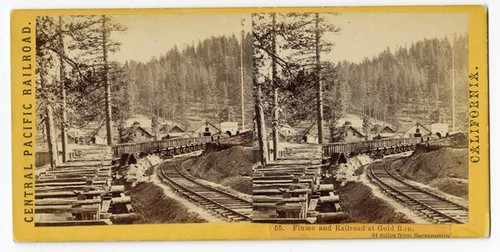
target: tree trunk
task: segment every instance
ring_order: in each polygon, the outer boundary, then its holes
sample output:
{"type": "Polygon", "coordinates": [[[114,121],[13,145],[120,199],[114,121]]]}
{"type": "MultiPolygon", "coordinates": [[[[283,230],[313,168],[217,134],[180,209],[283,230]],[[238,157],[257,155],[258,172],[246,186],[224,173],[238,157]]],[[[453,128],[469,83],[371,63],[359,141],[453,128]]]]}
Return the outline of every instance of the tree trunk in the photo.
{"type": "Polygon", "coordinates": [[[452,53],[451,58],[452,64],[451,75],[452,79],[451,84],[452,94],[452,132],[454,133],[456,132],[455,109],[455,46],[457,41],[456,40],[456,34],[454,34],[454,37],[452,47],[452,53]]]}
{"type": "Polygon", "coordinates": [[[267,135],[265,123],[264,113],[262,99],[262,89],[261,84],[253,82],[257,87],[256,95],[255,100],[255,108],[257,128],[257,133],[259,148],[261,150],[260,155],[260,159],[263,166],[267,164],[268,151],[267,144],[267,135]]]}
{"type": "Polygon", "coordinates": [[[45,121],[46,123],[46,133],[47,137],[48,149],[50,160],[50,166],[52,170],[54,170],[58,164],[57,159],[57,143],[56,141],[54,129],[53,112],[52,106],[47,102],[46,109],[46,115],[47,117],[45,121]]]}
{"type": "MultiPolygon", "coordinates": [[[[49,163],[52,170],[56,169],[58,163],[57,156],[57,144],[55,136],[54,127],[53,115],[53,111],[52,107],[48,98],[47,98],[45,107],[45,111],[46,115],[45,122],[46,137],[49,156],[49,163]]],[[[44,68],[40,72],[40,90],[45,90],[45,83],[44,68]]]]}
{"type": "Polygon", "coordinates": [[[60,66],[59,77],[61,97],[62,114],[61,123],[61,133],[62,155],[62,161],[63,163],[67,161],[67,129],[66,98],[66,94],[64,78],[65,73],[64,66],[63,58],[64,50],[64,45],[62,33],[62,18],[60,15],[59,20],[59,37],[58,35],[59,43],[59,58],[60,66]]]}
{"type": "Polygon", "coordinates": [[[316,67],[316,73],[317,95],[317,111],[318,143],[323,145],[323,110],[322,91],[321,74],[320,51],[320,36],[319,17],[319,13],[315,13],[315,35],[316,67]]]}
{"type": "Polygon", "coordinates": [[[112,121],[111,112],[111,106],[110,97],[111,93],[109,81],[109,69],[107,58],[107,36],[106,17],[104,14],[102,17],[102,40],[103,38],[102,45],[103,54],[104,74],[103,78],[105,90],[105,103],[106,123],[107,141],[107,145],[112,145],[112,136],[111,119],[112,121]]]}
{"type": "Polygon", "coordinates": [[[273,99],[274,97],[273,112],[273,127],[272,131],[273,137],[273,157],[275,161],[278,156],[279,133],[278,128],[279,123],[278,102],[277,74],[276,57],[275,58],[276,53],[276,22],[275,18],[276,14],[272,13],[272,36],[271,40],[272,46],[271,64],[272,70],[272,85],[274,89],[274,94],[273,99]]]}
{"type": "MultiPolygon", "coordinates": [[[[244,75],[243,60],[243,50],[244,34],[244,30],[242,30],[241,33],[240,52],[240,73],[241,93],[241,121],[242,125],[241,130],[242,132],[245,131],[245,119],[244,100],[244,78],[243,73],[244,75]]],[[[227,83],[226,81],[225,92],[225,98],[227,98],[227,83]]],[[[242,24],[243,26],[243,22],[242,20],[242,24]]]]}

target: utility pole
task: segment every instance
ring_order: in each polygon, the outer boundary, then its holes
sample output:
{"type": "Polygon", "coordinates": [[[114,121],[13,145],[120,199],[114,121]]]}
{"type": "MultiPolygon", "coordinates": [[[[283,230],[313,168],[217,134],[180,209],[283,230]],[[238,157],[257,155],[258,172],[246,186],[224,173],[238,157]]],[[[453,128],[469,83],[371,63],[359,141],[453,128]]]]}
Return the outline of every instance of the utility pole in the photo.
{"type": "Polygon", "coordinates": [[[244,105],[244,79],[243,56],[243,46],[244,36],[244,32],[243,28],[245,19],[242,19],[241,22],[242,28],[241,33],[240,52],[240,74],[241,94],[241,113],[242,127],[241,132],[245,131],[245,124],[244,105]]]}
{"type": "Polygon", "coordinates": [[[66,94],[64,77],[65,73],[63,58],[64,50],[64,45],[62,33],[63,33],[62,28],[62,18],[63,17],[59,16],[59,37],[58,35],[59,43],[59,61],[60,65],[59,72],[59,80],[61,96],[62,111],[61,126],[61,132],[62,154],[62,161],[63,163],[67,161],[67,119],[66,106],[67,108],[66,99],[66,94]]]}
{"type": "Polygon", "coordinates": [[[278,156],[279,133],[278,128],[278,120],[279,122],[278,113],[278,93],[277,80],[276,51],[276,14],[272,12],[272,35],[271,39],[272,53],[271,57],[272,61],[271,60],[272,76],[272,85],[274,89],[274,94],[273,99],[274,97],[273,112],[273,127],[272,131],[273,137],[273,156],[275,161],[278,156]]]}
{"type": "Polygon", "coordinates": [[[452,92],[452,130],[454,134],[456,131],[455,124],[456,126],[455,115],[455,52],[456,38],[456,34],[454,34],[454,37],[452,47],[452,56],[451,54],[452,60],[452,69],[451,73],[452,77],[452,88],[451,86],[452,92]]]}
{"type": "Polygon", "coordinates": [[[105,103],[106,123],[107,141],[107,145],[112,145],[112,139],[111,118],[111,114],[110,93],[111,93],[109,81],[109,69],[107,58],[107,34],[106,17],[104,14],[102,17],[102,45],[103,55],[104,73],[103,80],[104,78],[105,96],[105,103]]]}
{"type": "Polygon", "coordinates": [[[315,42],[316,64],[316,71],[317,93],[317,113],[318,143],[323,145],[323,110],[322,91],[321,74],[320,51],[320,36],[319,17],[319,13],[315,13],[315,42]]]}

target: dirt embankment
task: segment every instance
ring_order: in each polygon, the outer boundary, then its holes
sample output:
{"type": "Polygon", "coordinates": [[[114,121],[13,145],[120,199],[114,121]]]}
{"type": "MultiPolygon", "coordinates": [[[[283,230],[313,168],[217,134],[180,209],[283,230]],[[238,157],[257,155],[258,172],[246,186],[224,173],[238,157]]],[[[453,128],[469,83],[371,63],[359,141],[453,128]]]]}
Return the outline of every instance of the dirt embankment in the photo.
{"type": "Polygon", "coordinates": [[[251,147],[237,146],[233,146],[226,149],[218,151],[207,151],[197,157],[186,160],[181,164],[182,168],[194,176],[203,179],[226,186],[230,187],[233,189],[246,194],[252,194],[252,181],[251,177],[252,169],[252,164],[251,147]]]}
{"type": "Polygon", "coordinates": [[[151,155],[138,159],[136,164],[126,165],[115,170],[115,183],[124,185],[126,190],[126,194],[131,196],[132,206],[135,212],[139,214],[140,219],[134,222],[138,224],[143,223],[183,223],[204,222],[206,221],[197,214],[190,211],[181,203],[165,195],[162,188],[152,182],[151,176],[153,176],[154,166],[159,164],[162,160],[157,156],[151,155]]]}
{"type": "Polygon", "coordinates": [[[166,197],[162,189],[158,186],[151,182],[141,182],[129,190],[131,196],[133,209],[141,216],[141,219],[134,224],[147,223],[194,223],[207,222],[198,216],[198,214],[188,211],[188,209],[176,200],[166,197]]]}
{"type": "Polygon", "coordinates": [[[467,146],[468,140],[466,134],[458,133],[445,138],[433,139],[425,144],[419,145],[414,153],[410,156],[396,161],[392,164],[392,168],[398,172],[402,176],[408,179],[436,188],[445,193],[464,198],[468,198],[468,151],[467,146]]]}
{"type": "Polygon", "coordinates": [[[465,198],[468,196],[468,152],[467,148],[459,148],[441,147],[439,149],[427,152],[417,152],[406,158],[396,161],[392,164],[392,168],[398,172],[401,176],[436,188],[446,193],[465,198]]]}
{"type": "Polygon", "coordinates": [[[333,166],[330,171],[334,175],[327,179],[332,181],[340,197],[340,204],[343,211],[349,214],[350,218],[344,221],[346,223],[412,223],[413,221],[406,217],[403,213],[396,211],[394,207],[381,198],[376,196],[370,187],[363,183],[367,183],[361,179],[365,171],[364,166],[371,162],[371,158],[365,155],[348,158],[347,163],[333,166]]]}
{"type": "Polygon", "coordinates": [[[414,222],[410,220],[402,213],[398,212],[390,205],[385,201],[373,195],[372,189],[360,182],[355,181],[351,181],[342,186],[338,187],[338,191],[340,196],[340,202],[342,209],[350,215],[350,218],[344,221],[346,223],[411,223],[414,222]]]}

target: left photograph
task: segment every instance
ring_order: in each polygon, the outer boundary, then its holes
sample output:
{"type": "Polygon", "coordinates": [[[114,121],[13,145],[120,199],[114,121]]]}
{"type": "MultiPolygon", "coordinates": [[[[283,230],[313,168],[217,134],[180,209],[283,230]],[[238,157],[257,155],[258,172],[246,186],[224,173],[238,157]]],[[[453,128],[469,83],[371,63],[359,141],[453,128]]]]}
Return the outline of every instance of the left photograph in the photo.
{"type": "Polygon", "coordinates": [[[144,15],[40,16],[36,18],[36,143],[35,226],[63,226],[166,223],[238,222],[251,221],[252,207],[252,155],[254,105],[252,95],[252,27],[250,14],[150,14],[144,15]]]}

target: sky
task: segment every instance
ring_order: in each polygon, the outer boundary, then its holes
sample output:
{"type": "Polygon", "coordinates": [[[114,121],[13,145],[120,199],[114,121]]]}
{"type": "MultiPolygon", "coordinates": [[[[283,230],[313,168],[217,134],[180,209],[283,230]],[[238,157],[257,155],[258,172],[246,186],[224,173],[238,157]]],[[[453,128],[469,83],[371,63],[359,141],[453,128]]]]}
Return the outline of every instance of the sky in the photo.
{"type": "MultiPolygon", "coordinates": [[[[333,62],[344,60],[358,62],[376,55],[388,47],[393,50],[401,46],[409,46],[414,42],[427,38],[442,38],[447,36],[451,39],[454,33],[462,34],[468,31],[468,20],[466,14],[431,13],[343,13],[339,15],[327,17],[329,22],[341,28],[341,32],[334,34],[325,34],[324,38],[335,44],[331,52],[322,57],[333,62]]],[[[181,48],[186,44],[191,44],[212,36],[236,34],[239,39],[240,30],[251,31],[251,18],[249,14],[162,14],[160,15],[131,15],[113,16],[114,20],[127,27],[127,31],[119,33],[112,33],[112,38],[122,43],[121,50],[110,56],[112,60],[122,62],[133,60],[145,62],[166,52],[175,46],[181,48]]]]}
{"type": "Polygon", "coordinates": [[[454,33],[461,34],[468,32],[468,19],[466,14],[458,14],[438,13],[434,14],[426,13],[342,13],[339,15],[327,18],[342,30],[337,34],[325,34],[325,39],[332,41],[335,45],[330,53],[324,57],[334,61],[345,60],[355,62],[361,62],[365,57],[369,58],[376,55],[388,47],[392,50],[396,49],[401,46],[405,46],[409,47],[412,43],[425,38],[442,38],[446,36],[451,39],[454,33]]]}
{"type": "Polygon", "coordinates": [[[248,32],[251,30],[251,18],[249,14],[163,14],[159,15],[131,15],[113,16],[113,20],[127,27],[128,29],[124,32],[110,34],[112,38],[122,44],[120,51],[110,56],[112,60],[123,62],[129,60],[133,60],[143,62],[150,60],[153,56],[157,57],[176,46],[180,49],[186,44],[194,43],[196,45],[198,41],[214,36],[235,34],[239,40],[242,29],[248,32]]]}

